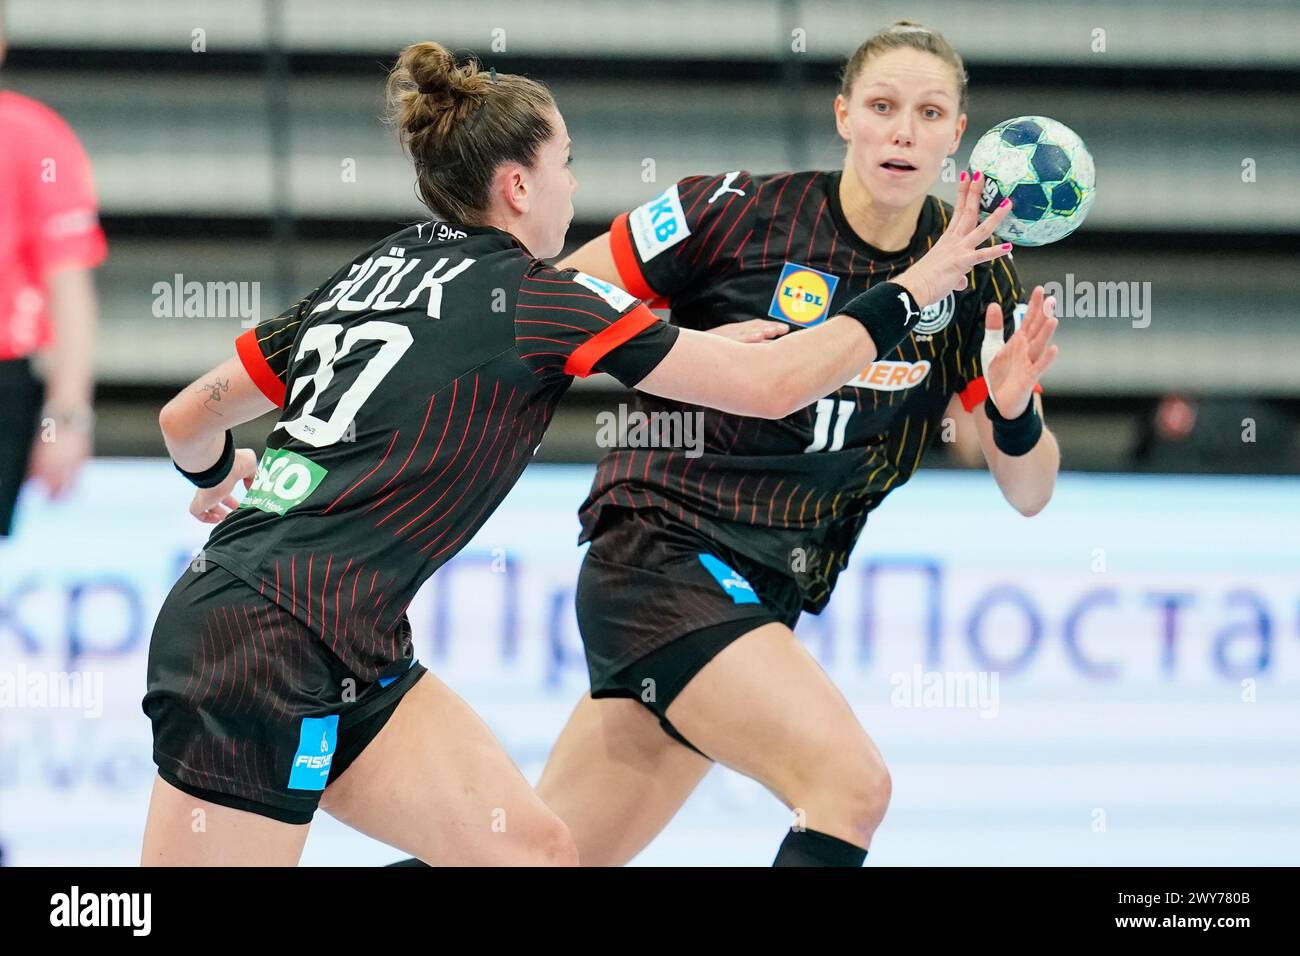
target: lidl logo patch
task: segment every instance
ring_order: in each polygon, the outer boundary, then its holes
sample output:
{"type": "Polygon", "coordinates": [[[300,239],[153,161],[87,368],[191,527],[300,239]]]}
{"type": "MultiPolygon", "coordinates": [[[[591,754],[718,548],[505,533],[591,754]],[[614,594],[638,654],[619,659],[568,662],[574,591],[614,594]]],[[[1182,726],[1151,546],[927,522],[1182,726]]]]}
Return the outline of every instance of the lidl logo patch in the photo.
{"type": "Polygon", "coordinates": [[[303,717],[300,732],[300,742],[292,764],[288,788],[302,790],[324,790],[328,781],[330,769],[337,744],[337,730],[339,718],[336,714],[318,718],[303,717]]]}
{"type": "Polygon", "coordinates": [[[757,604],[761,603],[752,586],[746,579],[713,555],[701,552],[699,559],[705,568],[732,599],[735,604],[757,604]]]}
{"type": "Polygon", "coordinates": [[[268,448],[259,463],[252,484],[239,506],[256,508],[275,515],[283,515],[306,499],[327,475],[327,470],[306,458],[291,451],[268,448]]]}
{"type": "Polygon", "coordinates": [[[769,310],[768,316],[802,327],[818,324],[826,318],[839,277],[788,261],[784,265],[769,310]]]}

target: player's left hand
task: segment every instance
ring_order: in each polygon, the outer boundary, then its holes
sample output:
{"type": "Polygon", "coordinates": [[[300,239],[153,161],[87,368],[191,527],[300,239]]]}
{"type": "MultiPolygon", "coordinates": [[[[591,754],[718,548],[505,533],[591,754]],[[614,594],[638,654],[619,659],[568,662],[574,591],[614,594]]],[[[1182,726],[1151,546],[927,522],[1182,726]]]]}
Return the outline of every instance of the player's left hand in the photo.
{"type": "MultiPolygon", "coordinates": [[[[1048,344],[1060,321],[1055,316],[1055,299],[1050,297],[1045,298],[1043,287],[1039,286],[1033,290],[1024,319],[985,368],[985,378],[999,413],[1007,418],[1015,418],[1024,412],[1032,398],[1034,387],[1055,359],[1059,347],[1048,344]]],[[[985,341],[1002,342],[1004,321],[1001,306],[991,302],[986,313],[985,341]]]]}
{"type": "Polygon", "coordinates": [[[711,334],[715,334],[736,341],[744,343],[763,342],[784,335],[790,330],[790,326],[782,322],[763,319],[754,319],[745,321],[729,323],[707,330],[711,334]]]}
{"type": "Polygon", "coordinates": [[[253,449],[241,448],[236,450],[232,469],[222,483],[211,488],[197,489],[189,509],[192,516],[205,523],[218,524],[227,514],[239,507],[239,501],[232,495],[235,487],[241,480],[246,489],[250,488],[259,462],[253,449]]]}

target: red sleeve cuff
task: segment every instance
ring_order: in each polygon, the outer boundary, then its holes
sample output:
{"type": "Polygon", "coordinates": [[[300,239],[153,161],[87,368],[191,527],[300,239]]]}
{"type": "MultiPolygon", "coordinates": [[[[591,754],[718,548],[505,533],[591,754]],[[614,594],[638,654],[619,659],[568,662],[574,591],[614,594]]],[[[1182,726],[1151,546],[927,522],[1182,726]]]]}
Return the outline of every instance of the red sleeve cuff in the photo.
{"type": "Polygon", "coordinates": [[[236,351],[245,369],[254,383],[263,394],[278,407],[283,407],[285,396],[285,385],[273,371],[262,353],[257,340],[257,328],[250,328],[236,339],[236,351]]]}
{"type": "Polygon", "coordinates": [[[62,241],[42,250],[39,268],[42,277],[47,277],[55,273],[69,269],[92,269],[98,267],[107,258],[107,246],[103,232],[97,227],[94,231],[73,239],[62,241]]]}
{"type": "MultiPolygon", "coordinates": [[[[959,395],[962,405],[966,412],[970,413],[988,397],[988,387],[984,377],[980,376],[969,383],[959,395]]],[[[1033,390],[1037,394],[1043,394],[1041,383],[1036,383],[1033,390]]]]}
{"type": "Polygon", "coordinates": [[[596,335],[587,340],[570,354],[564,367],[564,374],[582,377],[590,375],[595,365],[608,354],[634,337],[659,320],[645,304],[640,304],[596,335]]]}
{"type": "Polygon", "coordinates": [[[610,240],[611,250],[616,267],[624,288],[633,295],[642,300],[651,300],[659,298],[655,292],[649,285],[642,272],[635,251],[628,224],[628,214],[624,213],[615,218],[610,228],[610,240]]]}

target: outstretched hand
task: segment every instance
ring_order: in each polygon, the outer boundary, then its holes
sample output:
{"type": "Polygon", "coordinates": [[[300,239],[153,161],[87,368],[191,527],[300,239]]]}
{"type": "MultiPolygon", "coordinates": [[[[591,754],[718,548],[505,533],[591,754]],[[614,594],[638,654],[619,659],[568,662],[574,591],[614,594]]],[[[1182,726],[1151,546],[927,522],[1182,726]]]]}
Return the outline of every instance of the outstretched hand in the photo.
{"type": "Polygon", "coordinates": [[[1015,418],[1024,412],[1032,398],[1033,389],[1058,354],[1058,346],[1049,343],[1059,323],[1054,313],[1056,299],[1044,296],[1044,287],[1038,286],[1033,290],[1024,319],[1008,341],[1003,343],[1003,316],[1001,306],[991,302],[986,312],[985,342],[1002,343],[991,360],[985,363],[985,379],[999,413],[1006,418],[1015,418]]]}
{"type": "Polygon", "coordinates": [[[894,281],[906,288],[920,309],[938,301],[951,292],[967,288],[969,274],[974,266],[1006,255],[1012,248],[1011,243],[985,244],[1010,210],[1010,200],[1004,200],[981,224],[979,220],[982,173],[977,171],[972,178],[963,171],[951,221],[941,237],[923,257],[894,281]]]}

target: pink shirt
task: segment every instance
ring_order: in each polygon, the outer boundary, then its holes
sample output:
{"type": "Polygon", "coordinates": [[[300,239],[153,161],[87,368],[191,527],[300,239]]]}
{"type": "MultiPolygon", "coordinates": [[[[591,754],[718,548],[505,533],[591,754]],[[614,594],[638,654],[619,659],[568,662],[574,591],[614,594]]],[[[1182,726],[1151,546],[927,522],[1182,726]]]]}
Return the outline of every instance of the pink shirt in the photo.
{"type": "Polygon", "coordinates": [[[22,357],[51,343],[52,327],[47,312],[45,282],[52,273],[64,268],[89,268],[100,264],[106,256],[106,242],[99,223],[89,163],[74,133],[56,113],[34,100],[9,91],[0,91],[0,360],[22,357]]]}

